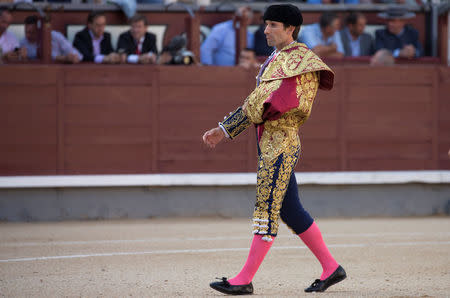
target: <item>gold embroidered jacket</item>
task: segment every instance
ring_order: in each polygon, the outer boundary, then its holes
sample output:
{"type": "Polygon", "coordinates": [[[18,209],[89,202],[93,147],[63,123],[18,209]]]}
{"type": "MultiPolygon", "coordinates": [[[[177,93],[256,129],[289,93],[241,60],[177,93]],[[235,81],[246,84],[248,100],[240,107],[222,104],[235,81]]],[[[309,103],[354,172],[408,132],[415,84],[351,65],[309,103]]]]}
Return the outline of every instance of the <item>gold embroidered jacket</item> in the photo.
{"type": "Polygon", "coordinates": [[[333,86],[334,74],[328,66],[314,53],[301,43],[295,42],[283,48],[280,52],[265,68],[259,78],[259,83],[251,94],[246,99],[243,106],[236,110],[227,117],[220,124],[227,132],[230,138],[235,138],[251,124],[256,124],[258,131],[258,139],[262,158],[267,161],[272,160],[279,155],[290,145],[300,145],[297,130],[307,119],[311,112],[313,102],[318,88],[326,90],[330,90],[333,86]]]}

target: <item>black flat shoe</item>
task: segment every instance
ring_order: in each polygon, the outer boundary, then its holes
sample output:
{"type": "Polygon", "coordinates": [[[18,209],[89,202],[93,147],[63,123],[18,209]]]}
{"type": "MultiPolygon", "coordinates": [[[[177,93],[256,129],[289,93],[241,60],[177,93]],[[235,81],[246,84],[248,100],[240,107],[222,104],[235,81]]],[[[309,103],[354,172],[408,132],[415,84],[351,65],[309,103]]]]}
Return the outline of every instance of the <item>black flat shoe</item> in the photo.
{"type": "Polygon", "coordinates": [[[218,282],[214,282],[210,283],[210,287],[218,291],[226,294],[235,295],[244,295],[253,294],[253,288],[252,283],[245,285],[232,285],[228,282],[226,277],[223,277],[221,281],[218,282]]]}
{"type": "Polygon", "coordinates": [[[317,279],[313,282],[311,286],[306,289],[305,288],[305,292],[323,292],[329,287],[345,279],[346,277],[346,273],[344,269],[340,266],[326,279],[324,280],[317,279]]]}

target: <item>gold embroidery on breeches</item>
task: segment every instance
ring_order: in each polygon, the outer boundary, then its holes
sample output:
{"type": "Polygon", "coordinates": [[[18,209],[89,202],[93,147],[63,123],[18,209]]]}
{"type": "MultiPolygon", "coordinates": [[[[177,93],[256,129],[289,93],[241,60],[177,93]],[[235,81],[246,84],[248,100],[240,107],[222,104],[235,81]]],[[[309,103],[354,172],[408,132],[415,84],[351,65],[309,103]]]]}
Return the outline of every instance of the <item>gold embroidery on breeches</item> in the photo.
{"type": "Polygon", "coordinates": [[[265,235],[263,240],[272,241],[272,236],[276,236],[278,231],[280,211],[282,204],[289,182],[292,173],[297,163],[300,152],[300,142],[298,141],[290,144],[277,158],[270,160],[265,159],[259,154],[259,161],[257,177],[257,190],[255,207],[253,215],[253,234],[265,235]]]}

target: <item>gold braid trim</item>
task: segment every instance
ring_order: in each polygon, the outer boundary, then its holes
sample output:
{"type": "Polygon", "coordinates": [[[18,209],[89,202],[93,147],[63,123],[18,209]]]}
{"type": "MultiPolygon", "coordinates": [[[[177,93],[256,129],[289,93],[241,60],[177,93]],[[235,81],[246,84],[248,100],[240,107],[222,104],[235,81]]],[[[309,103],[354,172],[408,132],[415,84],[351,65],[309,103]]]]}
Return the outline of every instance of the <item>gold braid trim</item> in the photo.
{"type": "Polygon", "coordinates": [[[243,107],[238,107],[235,111],[230,113],[230,115],[225,117],[223,121],[219,123],[227,132],[231,139],[233,139],[236,137],[246,129],[251,123],[249,119],[244,112],[242,108],[243,107]]]}

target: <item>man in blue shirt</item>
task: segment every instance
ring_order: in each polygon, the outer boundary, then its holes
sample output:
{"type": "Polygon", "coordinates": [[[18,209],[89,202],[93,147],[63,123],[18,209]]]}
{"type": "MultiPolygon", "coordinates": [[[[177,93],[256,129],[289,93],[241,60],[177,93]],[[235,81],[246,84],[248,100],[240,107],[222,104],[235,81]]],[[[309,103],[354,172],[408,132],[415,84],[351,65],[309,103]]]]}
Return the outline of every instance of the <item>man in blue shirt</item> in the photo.
{"type": "MultiPolygon", "coordinates": [[[[59,32],[52,30],[51,33],[51,55],[53,60],[57,62],[68,63],[77,63],[81,61],[83,57],[79,51],[73,47],[69,41],[59,32]]],[[[38,20],[37,16],[33,15],[27,17],[24,22],[25,24],[25,37],[20,42],[21,48],[26,48],[27,57],[30,59],[37,59],[37,52],[38,30],[37,23],[38,25],[38,20]]]]}
{"type": "MultiPolygon", "coordinates": [[[[249,25],[252,21],[253,14],[250,7],[241,7],[236,11],[234,20],[226,21],[213,26],[212,30],[201,46],[200,53],[201,59],[201,63],[207,65],[232,66],[236,65],[236,32],[233,25],[235,18],[239,16],[244,18],[246,17],[249,21],[249,25]]],[[[252,48],[254,47],[254,36],[247,31],[247,45],[243,47],[252,48]]]]}
{"type": "Polygon", "coordinates": [[[375,34],[375,48],[377,51],[381,49],[388,49],[393,53],[393,57],[410,58],[419,57],[423,55],[423,50],[419,40],[418,31],[410,26],[406,25],[406,20],[414,17],[415,13],[409,12],[402,8],[393,8],[378,15],[382,18],[387,19],[387,25],[385,29],[377,30],[375,34]]]}
{"type": "Polygon", "coordinates": [[[321,17],[319,23],[317,23],[305,26],[301,29],[298,41],[304,43],[314,52],[321,57],[327,57],[340,58],[344,56],[344,50],[339,33],[340,21],[336,14],[329,12],[324,12],[321,17]]]}

